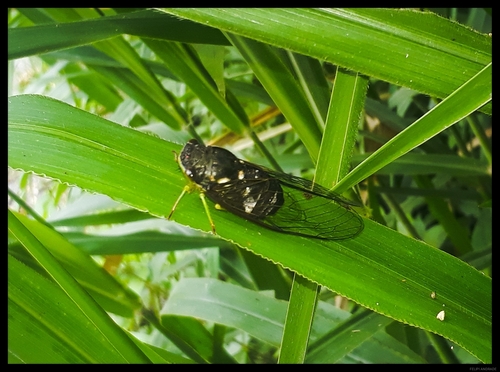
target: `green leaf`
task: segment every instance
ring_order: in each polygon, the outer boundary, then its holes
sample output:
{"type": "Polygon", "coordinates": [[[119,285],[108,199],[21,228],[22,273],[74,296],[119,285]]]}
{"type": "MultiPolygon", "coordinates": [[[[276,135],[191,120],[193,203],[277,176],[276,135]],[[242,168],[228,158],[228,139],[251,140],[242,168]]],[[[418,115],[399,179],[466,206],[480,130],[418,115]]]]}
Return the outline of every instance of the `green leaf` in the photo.
{"type": "Polygon", "coordinates": [[[281,51],[268,45],[263,44],[252,40],[232,35],[228,35],[229,39],[240,52],[250,66],[257,77],[271,97],[298,134],[306,147],[314,163],[317,159],[319,148],[321,135],[320,126],[305,99],[305,94],[302,88],[295,78],[291,70],[287,67],[288,57],[280,55],[281,51]]]}
{"type": "Polygon", "coordinates": [[[491,94],[492,84],[491,75],[492,65],[490,64],[439,104],[403,131],[393,138],[352,171],[351,173],[335,186],[335,190],[341,192],[364,179],[379,169],[415,148],[491,101],[491,94]]]}
{"type": "Polygon", "coordinates": [[[332,186],[338,183],[347,173],[350,167],[353,150],[357,135],[357,131],[365,98],[368,81],[365,77],[347,71],[339,70],[337,73],[334,85],[332,89],[332,95],[325,128],[320,155],[320,159],[316,171],[316,177],[315,181],[323,185],[332,186]]]}
{"type": "MultiPolygon", "coordinates": [[[[359,119],[361,114],[366,91],[367,81],[356,74],[352,74],[342,71],[338,71],[333,89],[322,143],[325,145],[321,149],[316,170],[316,175],[315,181],[323,185],[335,184],[347,171],[350,163],[350,157],[355,141],[359,119]]],[[[307,280],[296,275],[292,289],[280,357],[280,362],[285,363],[293,362],[298,363],[304,361],[306,347],[309,339],[309,332],[312,322],[312,318],[317,298],[318,287],[307,280]]],[[[302,85],[307,86],[306,81],[302,85]]],[[[313,103],[311,107],[317,107],[313,103]]]]}
{"type": "Polygon", "coordinates": [[[8,331],[9,362],[28,363],[123,363],[127,360],[121,356],[110,343],[58,286],[9,255],[8,260],[8,301],[9,327],[8,331]]]}
{"type": "MultiPolygon", "coordinates": [[[[255,8],[238,9],[196,8],[162,9],[168,13],[239,35],[320,59],[374,77],[413,89],[440,98],[445,98],[491,62],[491,36],[478,33],[457,23],[451,22],[431,12],[408,9],[326,9],[292,8],[273,9],[255,8]]],[[[491,105],[484,109],[491,112],[491,105]]]]}
{"type": "MultiPolygon", "coordinates": [[[[436,153],[425,154],[410,152],[396,159],[382,168],[377,170],[376,174],[381,174],[421,175],[436,174],[447,175],[461,177],[472,177],[487,176],[490,172],[488,163],[474,158],[467,157],[458,157],[454,155],[434,154],[436,153]]],[[[368,154],[353,155],[353,165],[357,166],[373,154],[368,154]]]]}
{"type": "Polygon", "coordinates": [[[385,326],[391,323],[391,319],[367,310],[361,310],[339,325],[333,330],[311,345],[306,361],[306,363],[336,363],[344,356],[349,353],[380,330],[385,328],[385,326]]]}
{"type": "MultiPolygon", "coordinates": [[[[92,296],[103,308],[115,314],[127,317],[131,317],[135,311],[139,309],[141,305],[137,295],[133,292],[125,288],[119,283],[107,272],[96,264],[94,260],[71,244],[56,231],[46,226],[15,213],[16,216],[30,231],[50,252],[59,262],[92,296]]],[[[8,252],[22,260],[22,262],[31,266],[37,266],[32,257],[24,250],[21,247],[11,244],[8,252]]]]}
{"type": "Polygon", "coordinates": [[[295,275],[290,296],[289,305],[287,311],[281,346],[282,349],[279,358],[279,363],[283,364],[298,363],[303,363],[305,359],[310,334],[309,333],[312,326],[315,307],[317,299],[318,285],[298,275],[295,275]]]}
{"type": "MultiPolygon", "coordinates": [[[[287,310],[285,302],[276,299],[264,293],[260,293],[209,278],[185,278],[176,284],[169,299],[162,310],[163,318],[192,317],[205,321],[214,322],[245,331],[253,336],[279,347],[283,331],[283,324],[287,310]]],[[[311,330],[312,350],[316,350],[309,362],[323,362],[332,363],[342,358],[342,360],[360,359],[375,360],[379,362],[396,361],[407,363],[423,363],[422,359],[404,345],[383,332],[383,326],[392,320],[368,311],[362,316],[356,316],[319,300],[311,330]],[[337,345],[322,357],[320,351],[333,344],[337,345]]],[[[291,346],[287,342],[286,360],[291,361],[290,357],[299,362],[303,355],[302,344],[291,346]]],[[[300,328],[295,332],[304,332],[300,328]]],[[[280,357],[280,362],[286,361],[280,357]]]]}
{"type": "MultiPolygon", "coordinates": [[[[117,326],[109,316],[92,299],[58,263],[45,248],[9,210],[9,230],[32,255],[58,285],[56,289],[60,288],[67,297],[69,303],[81,313],[87,325],[82,328],[90,327],[97,332],[97,337],[100,342],[108,343],[107,349],[112,348],[113,352],[108,356],[104,349],[104,355],[99,352],[86,355],[80,355],[79,359],[83,357],[96,362],[96,359],[110,358],[106,361],[148,362],[148,358],[142,353],[121,328],[117,326]]],[[[38,306],[37,302],[28,301],[23,304],[17,303],[27,312],[34,312],[32,306],[38,306]]],[[[60,336],[64,343],[68,343],[71,334],[66,328],[60,336]]],[[[13,337],[13,345],[19,346],[19,337],[22,333],[17,338],[13,337]]],[[[82,346],[81,342],[76,342],[72,348],[78,349],[82,346]]],[[[11,298],[15,297],[15,291],[13,287],[10,292],[11,298]]],[[[77,333],[82,321],[73,330],[77,333]]],[[[20,274],[26,270],[17,270],[20,274]]],[[[35,323],[34,328],[41,327],[35,323]]],[[[42,308],[47,307],[41,303],[42,308]]],[[[22,309],[12,308],[17,311],[22,309]]],[[[43,316],[37,315],[36,319],[43,316]]],[[[70,349],[67,353],[73,353],[70,349]]],[[[47,297],[52,299],[52,295],[47,297]]],[[[49,325],[54,323],[49,321],[49,325]]],[[[22,289],[25,286],[21,284],[22,289]]],[[[40,356],[36,354],[35,358],[40,356]]]]}
{"type": "Polygon", "coordinates": [[[221,32],[212,28],[183,20],[151,10],[145,10],[137,12],[75,22],[63,22],[32,27],[8,29],[9,59],[20,58],[35,54],[39,54],[93,43],[97,41],[105,40],[119,35],[126,34],[184,42],[229,44],[221,32]]]}
{"type": "Polygon", "coordinates": [[[74,244],[86,252],[91,255],[135,254],[150,252],[160,252],[202,248],[212,246],[218,246],[226,244],[223,240],[207,236],[192,236],[169,234],[162,233],[155,231],[145,231],[141,232],[116,236],[102,236],[77,233],[64,233],[64,236],[74,244]]]}
{"type": "Polygon", "coordinates": [[[164,61],[168,68],[190,87],[200,100],[202,100],[209,110],[230,129],[235,132],[241,134],[245,133],[249,125],[248,118],[243,119],[238,116],[236,112],[232,110],[229,104],[224,97],[220,94],[214,81],[202,65],[194,52],[187,46],[176,43],[171,43],[159,41],[151,39],[145,39],[146,44],[164,61]]]}
{"type": "MultiPolygon", "coordinates": [[[[342,241],[323,241],[281,234],[262,229],[227,212],[214,211],[213,215],[219,236],[233,242],[334,291],[368,308],[397,320],[439,334],[460,345],[484,362],[491,362],[491,279],[457,258],[424,243],[410,238],[366,219],[364,231],[354,239],[342,241]],[[435,315],[446,308],[446,319],[440,322],[435,315]],[[432,291],[438,295],[434,300],[430,296],[432,291]],[[278,237],[281,244],[275,244],[278,237]]],[[[184,185],[184,181],[171,154],[173,150],[180,151],[179,146],[112,123],[54,100],[35,96],[19,96],[9,98],[9,167],[45,175],[69,184],[76,184],[84,189],[109,195],[114,199],[157,216],[166,216],[184,185]]],[[[211,230],[198,198],[194,195],[183,198],[174,216],[179,223],[206,231],[211,230]]]]}
{"type": "Polygon", "coordinates": [[[247,332],[262,340],[275,345],[280,345],[285,313],[285,303],[260,293],[211,279],[205,278],[186,278],[177,284],[161,312],[163,316],[170,315],[176,315],[189,316],[206,320],[233,327],[247,332]]]}

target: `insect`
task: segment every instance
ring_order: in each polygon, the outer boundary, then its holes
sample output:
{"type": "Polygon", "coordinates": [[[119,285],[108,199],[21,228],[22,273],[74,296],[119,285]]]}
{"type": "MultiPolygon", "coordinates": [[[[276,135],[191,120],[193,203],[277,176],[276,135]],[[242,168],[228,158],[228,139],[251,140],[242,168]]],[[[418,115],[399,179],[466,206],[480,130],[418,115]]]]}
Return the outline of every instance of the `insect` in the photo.
{"type": "Polygon", "coordinates": [[[199,191],[214,233],[215,227],[205,200],[205,195],[216,204],[216,208],[223,209],[252,222],[272,230],[284,233],[327,240],[341,240],[355,237],[361,232],[364,226],[362,218],[349,207],[356,204],[323,187],[308,180],[272,170],[240,159],[226,149],[213,146],[206,146],[193,139],[186,143],[177,159],[181,170],[190,181],[190,185],[186,186],[174,205],[168,218],[169,220],[183,195],[195,188],[199,191]]]}

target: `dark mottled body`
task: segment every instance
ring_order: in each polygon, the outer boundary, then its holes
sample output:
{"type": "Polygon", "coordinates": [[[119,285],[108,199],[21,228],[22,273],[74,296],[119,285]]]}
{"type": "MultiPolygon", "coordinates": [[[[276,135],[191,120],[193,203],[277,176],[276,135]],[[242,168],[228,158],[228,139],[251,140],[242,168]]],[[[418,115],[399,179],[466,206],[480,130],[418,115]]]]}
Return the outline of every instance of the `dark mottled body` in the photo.
{"type": "Polygon", "coordinates": [[[179,163],[187,177],[202,188],[210,199],[232,212],[250,214],[256,218],[264,218],[275,213],[283,204],[283,193],[278,179],[270,178],[264,170],[251,164],[239,159],[227,150],[217,147],[200,145],[196,140],[191,140],[184,147],[179,157],[179,163]],[[236,182],[239,185],[236,192],[234,188],[236,182]]]}
{"type": "Polygon", "coordinates": [[[202,189],[206,196],[226,210],[253,222],[274,230],[286,233],[322,239],[338,240],[354,237],[363,229],[363,222],[360,216],[349,208],[353,203],[326,189],[305,179],[278,172],[238,159],[234,154],[222,148],[200,144],[195,140],[190,140],[183,148],[178,158],[179,165],[187,177],[202,189]]]}

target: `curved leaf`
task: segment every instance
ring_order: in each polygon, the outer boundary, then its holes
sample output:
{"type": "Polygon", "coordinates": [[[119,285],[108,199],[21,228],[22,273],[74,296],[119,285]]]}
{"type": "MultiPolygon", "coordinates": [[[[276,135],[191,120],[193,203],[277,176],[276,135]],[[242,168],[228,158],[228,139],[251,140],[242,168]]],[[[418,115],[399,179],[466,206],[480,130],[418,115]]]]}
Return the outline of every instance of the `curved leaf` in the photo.
{"type": "MultiPolygon", "coordinates": [[[[230,9],[205,8],[161,9],[168,13],[229,32],[320,59],[371,76],[416,90],[443,99],[490,63],[492,57],[491,36],[480,34],[460,24],[451,22],[433,13],[411,9],[324,9],[294,8],[266,9],[262,8],[230,9]]],[[[484,109],[491,112],[491,105],[484,109]]]]}
{"type": "MultiPolygon", "coordinates": [[[[354,239],[336,242],[316,240],[281,234],[265,230],[226,212],[214,212],[213,217],[220,236],[256,253],[377,312],[409,324],[440,334],[465,348],[484,362],[491,361],[491,279],[453,256],[366,219],[364,231],[354,239]],[[440,322],[435,315],[446,308],[446,319],[440,322]]],[[[157,216],[166,216],[186,183],[173,160],[172,150],[179,151],[180,146],[112,123],[54,100],[36,96],[9,97],[9,167],[47,176],[95,192],[102,193],[140,210],[146,210],[157,216]]],[[[179,223],[206,231],[211,230],[201,204],[196,195],[183,198],[174,216],[179,223]]]]}

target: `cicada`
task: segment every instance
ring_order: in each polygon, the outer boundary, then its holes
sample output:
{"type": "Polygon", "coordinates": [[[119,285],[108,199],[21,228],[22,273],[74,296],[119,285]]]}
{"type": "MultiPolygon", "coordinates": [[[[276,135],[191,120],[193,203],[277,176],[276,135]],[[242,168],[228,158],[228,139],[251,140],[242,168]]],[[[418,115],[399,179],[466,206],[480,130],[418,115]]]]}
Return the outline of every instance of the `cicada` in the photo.
{"type": "MultiPolygon", "coordinates": [[[[309,180],[269,169],[240,159],[226,149],[213,146],[206,146],[193,139],[188,141],[177,158],[180,168],[193,185],[199,190],[214,233],[215,227],[205,200],[205,195],[216,204],[217,209],[223,209],[247,220],[269,229],[283,233],[328,240],[341,240],[355,237],[363,230],[363,219],[350,207],[357,204],[309,180]]],[[[187,186],[175,203],[168,218],[170,219],[184,193],[193,187],[187,186]]]]}

